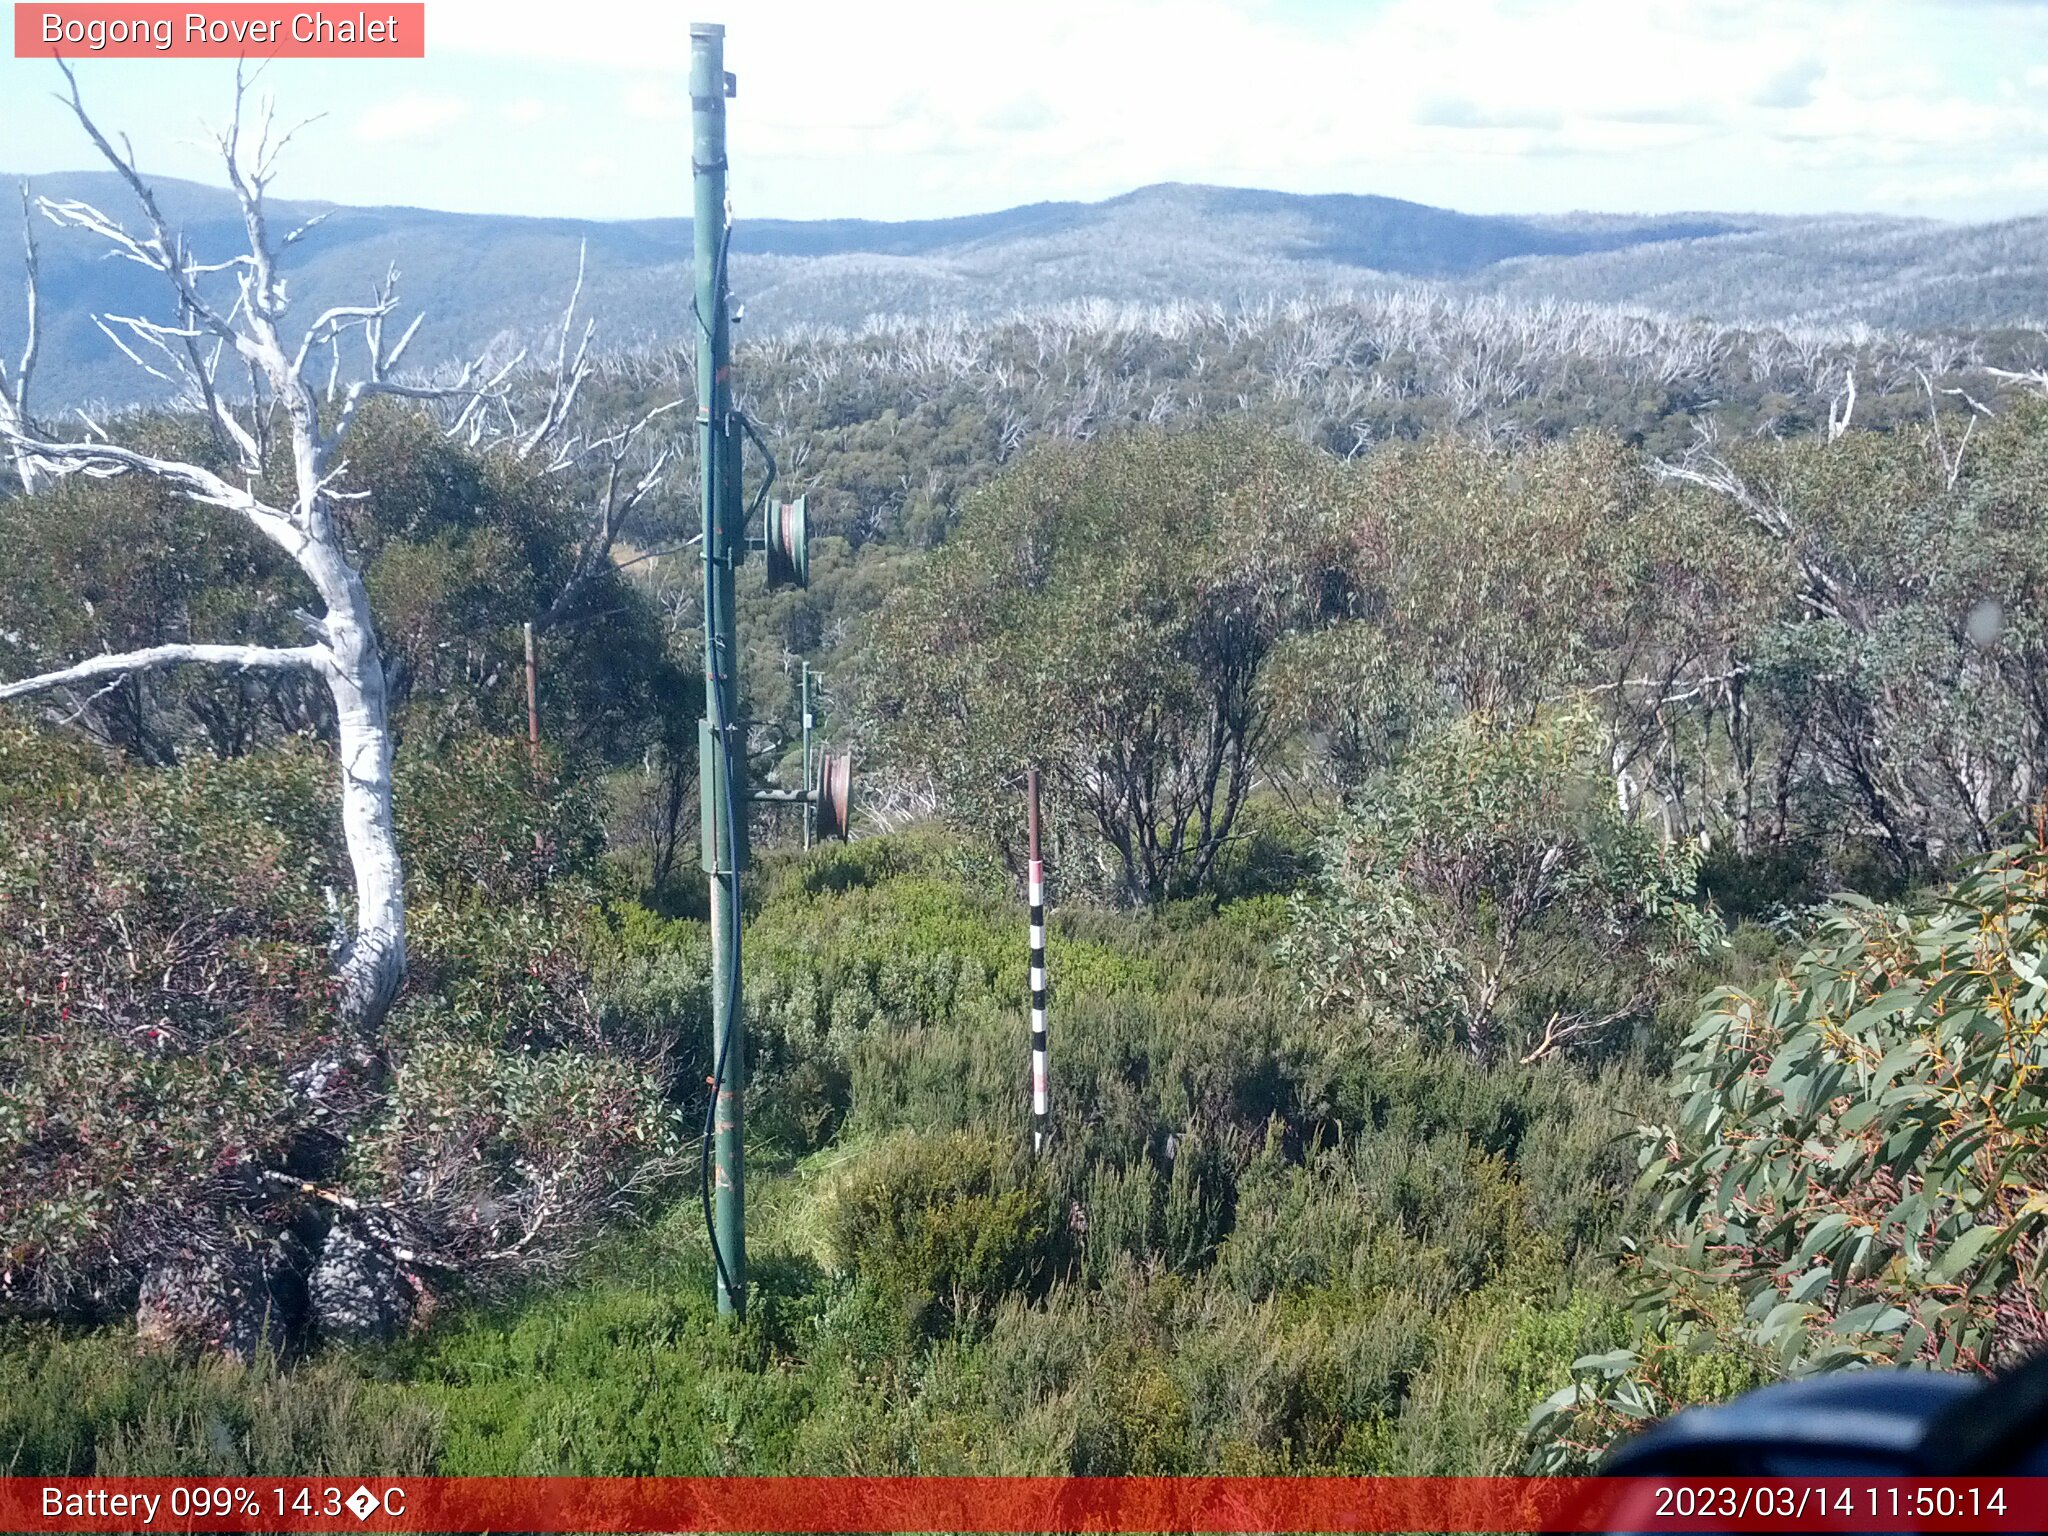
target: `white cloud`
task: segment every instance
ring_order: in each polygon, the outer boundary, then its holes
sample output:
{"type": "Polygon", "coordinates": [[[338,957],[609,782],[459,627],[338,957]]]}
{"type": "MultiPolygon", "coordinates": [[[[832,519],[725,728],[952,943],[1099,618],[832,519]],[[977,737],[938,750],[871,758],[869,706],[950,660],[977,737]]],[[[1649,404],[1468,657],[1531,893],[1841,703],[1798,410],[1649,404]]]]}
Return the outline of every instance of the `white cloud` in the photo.
{"type": "Polygon", "coordinates": [[[382,143],[429,137],[466,117],[471,109],[467,98],[409,93],[372,105],[359,115],[354,126],[355,137],[365,142],[382,143]]]}
{"type": "Polygon", "coordinates": [[[663,122],[681,121],[689,116],[689,107],[681,93],[671,85],[660,82],[640,82],[629,87],[623,98],[624,108],[628,116],[640,121],[663,122]]]}
{"type": "Polygon", "coordinates": [[[1783,109],[1801,107],[1813,102],[1816,84],[1825,76],[1826,68],[1816,59],[1809,57],[1796,60],[1773,72],[1749,99],[1753,105],[1768,109],[1783,109]]]}
{"type": "Polygon", "coordinates": [[[2035,203],[2048,196],[2048,155],[2042,155],[1980,174],[1954,175],[1931,174],[1894,177],[1878,183],[1876,189],[1887,201],[1903,208],[1919,208],[1928,204],[1965,203],[1998,194],[2014,195],[2035,203]]]}
{"type": "MultiPolygon", "coordinates": [[[[871,11],[834,0],[782,0],[773,8],[740,8],[726,35],[726,64],[740,80],[733,118],[735,156],[872,165],[894,194],[917,184],[922,168],[889,160],[974,156],[983,205],[1170,178],[1233,180],[1320,190],[1393,190],[1453,203],[1509,196],[1498,163],[1519,155],[1596,156],[1572,202],[1597,205],[1604,163],[1617,155],[1653,156],[1709,128],[1749,183],[1767,187],[1812,137],[1862,134],[1867,118],[1844,101],[1959,96],[1957,71],[2044,56],[2048,22],[1999,6],[1970,14],[1898,0],[1384,0],[1371,5],[1280,6],[1271,0],[1046,0],[1000,13],[943,0],[895,0],[881,26],[871,11]]],[[[656,0],[579,0],[577,27],[560,29],[554,0],[436,0],[436,49],[587,63],[613,72],[621,59],[673,58],[678,68],[666,81],[634,80],[612,99],[631,121],[678,122],[688,117],[679,71],[689,49],[688,13],[656,0]]],[[[839,174],[848,211],[857,211],[864,180],[839,174]]]]}
{"type": "Polygon", "coordinates": [[[1612,107],[1587,114],[1596,120],[1639,125],[1662,126],[1695,126],[1713,123],[1717,120],[1718,113],[1705,103],[1696,99],[1687,101],[1667,102],[1641,107],[1612,107]]]}
{"type": "Polygon", "coordinates": [[[1562,126],[1564,118],[1557,110],[1545,108],[1483,105],[1464,97],[1445,95],[1426,98],[1418,104],[1413,119],[1418,125],[1459,129],[1554,129],[1562,126]]]}
{"type": "MultiPolygon", "coordinates": [[[[731,116],[734,202],[748,216],[925,217],[1055,198],[1098,197],[1163,179],[1231,183],[1299,191],[1374,192],[1467,209],[1884,209],[1908,186],[1943,187],[1941,207],[2018,212],[2044,201],[2008,169],[2048,156],[2048,6],[1930,6],[1918,0],[1241,0],[1037,0],[1026,9],[893,0],[881,17],[838,0],[778,0],[774,6],[732,6],[725,61],[739,81],[731,116]]],[[[575,26],[563,28],[558,0],[436,0],[427,62],[348,81],[370,101],[345,101],[324,186],[447,206],[638,214],[677,206],[676,158],[688,139],[689,11],[657,0],[578,0],[575,26]],[[364,155],[359,145],[416,142],[439,136],[434,155],[364,155]],[[523,157],[502,157],[493,138],[544,121],[550,132],[520,134],[523,157]],[[615,162],[611,175],[582,184],[578,160],[596,154],[615,162]]],[[[0,138],[29,109],[0,102],[0,138]]]]}
{"type": "Polygon", "coordinates": [[[1050,126],[1057,120],[1056,115],[1042,97],[1033,94],[1014,97],[986,109],[978,120],[979,127],[996,132],[1028,133],[1050,126]]]}
{"type": "Polygon", "coordinates": [[[431,17],[429,55],[447,50],[615,66],[621,60],[688,59],[690,19],[686,8],[661,0],[578,0],[573,22],[565,24],[559,0],[435,0],[431,17]]]}

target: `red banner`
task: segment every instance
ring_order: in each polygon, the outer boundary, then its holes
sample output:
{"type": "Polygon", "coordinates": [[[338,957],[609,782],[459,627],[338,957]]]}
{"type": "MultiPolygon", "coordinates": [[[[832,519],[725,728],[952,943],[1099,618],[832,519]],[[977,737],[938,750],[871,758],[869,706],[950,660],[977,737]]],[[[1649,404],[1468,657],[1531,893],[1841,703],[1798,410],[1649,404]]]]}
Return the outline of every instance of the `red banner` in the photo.
{"type": "Polygon", "coordinates": [[[1139,1478],[371,1478],[105,1479],[0,1477],[0,1529],[28,1532],[201,1531],[282,1532],[1086,1532],[1708,1532],[2040,1531],[2048,1528],[2048,1479],[1891,1479],[1139,1478]]]}
{"type": "Polygon", "coordinates": [[[142,4],[80,3],[33,4],[14,4],[14,51],[16,58],[237,58],[303,57],[308,58],[423,58],[426,45],[423,1],[322,6],[263,3],[142,4]]]}

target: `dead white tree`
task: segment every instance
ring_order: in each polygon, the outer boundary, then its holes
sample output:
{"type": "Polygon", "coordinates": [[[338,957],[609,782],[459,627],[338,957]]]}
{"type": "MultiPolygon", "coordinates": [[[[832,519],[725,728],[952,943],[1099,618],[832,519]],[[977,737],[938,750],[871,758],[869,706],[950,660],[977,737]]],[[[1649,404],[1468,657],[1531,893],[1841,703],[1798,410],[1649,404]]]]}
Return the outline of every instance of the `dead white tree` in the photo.
{"type": "Polygon", "coordinates": [[[1987,366],[1982,371],[1993,377],[2043,395],[2048,395],[2048,369],[2036,369],[2021,371],[2013,371],[1987,366]]]}
{"type": "Polygon", "coordinates": [[[252,145],[244,131],[245,83],[238,68],[232,119],[216,138],[242,217],[248,249],[222,261],[201,262],[166,218],[124,138],[118,151],[87,113],[72,69],[61,64],[69,90],[64,99],[96,148],[133,194],[145,227],[132,233],[110,215],[76,199],[38,200],[46,217],[104,240],[111,255],[158,271],[169,284],[179,317],[175,324],[112,314],[95,318],[122,351],[202,414],[233,465],[232,476],[118,445],[102,434],[71,442],[38,432],[19,410],[0,420],[0,434],[31,475],[149,475],[203,504],[237,515],[290,557],[315,590],[325,611],[298,615],[308,638],[304,645],[168,644],[94,658],[0,686],[1,701],[136,672],[186,665],[312,672],[326,684],[335,710],[343,831],[355,885],[352,927],[338,947],[343,1017],[371,1041],[406,971],[405,891],[392,811],[392,749],[384,663],[363,578],[346,551],[336,515],[347,464],[342,448],[363,404],[375,396],[472,403],[493,393],[513,364],[486,380],[475,363],[445,385],[400,382],[394,374],[421,321],[388,341],[385,326],[397,307],[390,277],[369,304],[328,308],[294,343],[286,340],[287,293],[278,259],[311,225],[275,237],[264,196],[292,130],[274,134],[271,107],[262,105],[252,145]],[[326,411],[307,377],[309,361],[350,334],[360,336],[366,355],[363,376],[331,392],[326,411]],[[274,478],[269,447],[280,416],[289,449],[289,471],[274,478]],[[222,380],[227,361],[246,371],[246,392],[237,397],[222,380]],[[235,284],[231,303],[214,296],[224,276],[235,284]]]}
{"type": "Polygon", "coordinates": [[[596,330],[595,319],[577,320],[586,277],[587,244],[580,248],[576,277],[555,336],[554,361],[541,375],[545,387],[536,407],[526,407],[509,391],[493,396],[491,411],[457,410],[449,429],[482,452],[501,451],[536,466],[543,475],[571,479],[594,478],[594,490],[578,507],[584,527],[569,574],[533,622],[537,635],[568,619],[591,582],[612,560],[612,552],[637,517],[661,491],[677,454],[676,442],[658,440],[655,424],[692,401],[686,395],[652,406],[626,427],[592,426],[576,408],[583,389],[599,367],[591,349],[596,330]]]}
{"type": "Polygon", "coordinates": [[[1849,430],[1857,401],[1857,389],[1855,369],[1852,364],[1844,367],[1844,385],[1829,402],[1827,441],[1835,442],[1849,430]]]}
{"type": "Polygon", "coordinates": [[[1795,506],[1774,486],[1745,474],[1720,453],[1716,432],[1709,423],[1696,426],[1699,436],[1678,461],[1652,460],[1648,467],[1659,480],[1696,487],[1725,499],[1789,554],[1803,577],[1801,601],[1811,612],[1839,620],[1861,633],[1868,629],[1868,618],[1851,586],[1834,567],[1828,551],[1811,538],[1795,506]]]}
{"type": "MultiPolygon", "coordinates": [[[[10,375],[5,359],[0,357],[0,433],[33,431],[29,407],[29,393],[40,347],[39,280],[38,253],[31,214],[29,183],[25,180],[20,184],[26,292],[26,339],[17,365],[10,375]]],[[[28,455],[17,446],[11,457],[24,493],[36,490],[39,476],[28,455]]]]}
{"type": "Polygon", "coordinates": [[[1972,410],[1959,439],[1951,446],[1944,427],[1934,384],[1924,370],[1916,370],[1927,398],[1931,443],[1944,470],[1946,487],[1953,492],[1959,482],[1966,451],[1980,415],[1988,417],[1994,413],[1959,388],[1945,389],[1942,393],[1961,396],[1972,410]]]}

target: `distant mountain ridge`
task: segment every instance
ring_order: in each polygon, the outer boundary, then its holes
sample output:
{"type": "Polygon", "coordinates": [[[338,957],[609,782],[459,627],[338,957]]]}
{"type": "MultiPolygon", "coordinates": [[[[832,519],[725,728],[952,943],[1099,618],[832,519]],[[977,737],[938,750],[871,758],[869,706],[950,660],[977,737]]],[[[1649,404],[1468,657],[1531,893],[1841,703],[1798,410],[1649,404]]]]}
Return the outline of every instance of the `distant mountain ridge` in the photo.
{"type": "MultiPolygon", "coordinates": [[[[874,315],[960,312],[978,318],[1065,300],[1248,302],[1314,292],[1425,283],[1533,299],[1555,298],[1641,306],[1738,322],[1816,321],[1940,327],[2021,322],[2048,312],[2048,218],[1966,227],[1903,219],[1777,218],[1740,215],[1477,215],[1384,197],[1158,184],[1095,203],[1051,202],[928,221],[742,219],[733,230],[734,290],[748,302],[748,329],[859,324],[874,315]]],[[[604,221],[467,214],[278,199],[272,211],[279,228],[327,216],[287,257],[294,299],[309,317],[329,303],[358,301],[395,264],[406,311],[426,311],[415,360],[428,363],[541,330],[561,310],[583,245],[588,247],[587,301],[610,345],[645,344],[687,335],[690,236],[688,219],[604,221]]],[[[46,334],[40,393],[46,405],[145,398],[150,384],[96,329],[94,312],[163,314],[161,282],[135,264],[105,261],[89,239],[41,226],[46,334]]],[[[203,255],[239,249],[240,216],[227,190],[167,179],[156,184],[164,211],[203,255]]],[[[132,203],[110,172],[35,177],[38,195],[89,201],[133,226],[132,203]]],[[[17,348],[22,316],[19,285],[0,266],[0,347],[17,348]]]]}

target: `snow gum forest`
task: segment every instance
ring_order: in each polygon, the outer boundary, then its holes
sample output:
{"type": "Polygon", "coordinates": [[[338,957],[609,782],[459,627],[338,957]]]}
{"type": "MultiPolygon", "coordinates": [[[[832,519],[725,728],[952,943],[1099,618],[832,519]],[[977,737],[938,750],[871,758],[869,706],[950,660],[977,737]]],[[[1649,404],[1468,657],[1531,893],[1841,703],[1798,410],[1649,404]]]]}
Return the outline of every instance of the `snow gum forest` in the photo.
{"type": "Polygon", "coordinates": [[[738,578],[746,771],[761,788],[801,789],[805,665],[822,743],[854,756],[853,837],[806,848],[797,816],[758,806],[743,894],[751,1303],[742,1325],[717,1317],[699,1183],[712,1002],[697,785],[703,693],[693,345],[647,298],[689,277],[646,229],[550,237],[453,295],[435,225],[271,200],[280,135],[251,100],[220,144],[222,186],[155,185],[69,88],[97,172],[24,189],[0,318],[0,1467],[17,1474],[1492,1473],[1582,1470],[1641,1422],[1785,1376],[1899,1361],[1983,1373],[2048,1345],[2048,1113],[2048,369],[2038,221],[1952,232],[1903,221],[1487,221],[1375,198],[1281,210],[1297,244],[1243,255],[1146,231],[1280,217],[1252,195],[1173,187],[875,253],[776,228],[736,242],[737,395],[812,521],[808,587],[738,578]],[[1023,774],[1042,776],[1054,1136],[1031,1152],[1023,774]]]}

